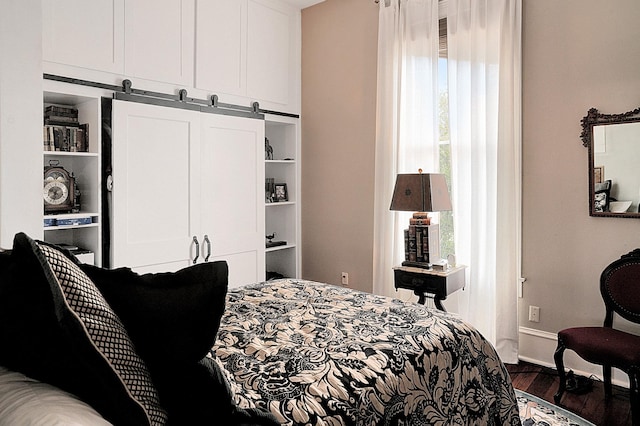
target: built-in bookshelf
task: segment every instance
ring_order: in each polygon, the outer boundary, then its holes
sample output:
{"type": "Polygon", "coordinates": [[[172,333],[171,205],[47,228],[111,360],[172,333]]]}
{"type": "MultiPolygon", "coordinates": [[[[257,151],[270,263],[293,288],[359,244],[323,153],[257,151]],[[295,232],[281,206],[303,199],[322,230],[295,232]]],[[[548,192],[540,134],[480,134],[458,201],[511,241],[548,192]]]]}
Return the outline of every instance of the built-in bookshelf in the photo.
{"type": "Polygon", "coordinates": [[[266,265],[267,279],[279,276],[298,278],[300,274],[300,155],[299,120],[295,118],[272,115],[267,114],[265,124],[265,192],[265,231],[272,244],[266,241],[266,265]],[[267,141],[272,151],[272,155],[267,155],[267,141]],[[281,196],[286,187],[286,197],[281,196]],[[269,181],[274,185],[270,189],[269,181]]]}
{"type": "Polygon", "coordinates": [[[65,245],[75,253],[81,261],[101,266],[101,208],[100,183],[101,179],[100,136],[100,97],[81,93],[82,89],[72,85],[62,86],[53,82],[49,87],[45,83],[45,91],[43,95],[43,167],[55,166],[64,168],[74,178],[76,190],[73,195],[77,201],[72,210],[58,212],[47,212],[43,209],[44,240],[52,243],[65,245]],[[77,119],[60,114],[73,115],[73,111],[77,111],[77,119]]]}

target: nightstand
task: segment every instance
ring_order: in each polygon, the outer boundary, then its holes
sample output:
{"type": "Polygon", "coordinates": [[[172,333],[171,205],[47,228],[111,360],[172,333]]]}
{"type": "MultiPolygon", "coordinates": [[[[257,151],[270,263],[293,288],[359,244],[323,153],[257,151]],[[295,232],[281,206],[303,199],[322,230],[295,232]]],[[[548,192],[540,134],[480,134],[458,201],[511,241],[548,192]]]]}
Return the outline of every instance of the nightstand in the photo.
{"type": "Polygon", "coordinates": [[[425,304],[427,294],[433,295],[435,306],[442,311],[446,311],[441,302],[447,298],[447,296],[460,289],[465,287],[466,279],[466,266],[462,265],[458,265],[445,271],[438,271],[413,267],[399,266],[393,268],[395,285],[396,290],[400,288],[405,289],[413,290],[415,295],[419,297],[418,303],[425,304]]]}

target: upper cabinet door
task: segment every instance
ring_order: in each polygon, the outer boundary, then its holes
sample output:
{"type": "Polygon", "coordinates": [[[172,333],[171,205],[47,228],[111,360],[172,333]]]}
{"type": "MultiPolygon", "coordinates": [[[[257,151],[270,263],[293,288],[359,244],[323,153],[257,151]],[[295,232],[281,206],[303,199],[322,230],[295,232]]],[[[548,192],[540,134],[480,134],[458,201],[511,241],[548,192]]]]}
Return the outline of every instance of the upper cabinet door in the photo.
{"type": "Polygon", "coordinates": [[[247,0],[197,0],[196,70],[195,87],[211,90],[221,93],[242,96],[246,96],[246,54],[247,32],[247,0]]]}
{"type": "Polygon", "coordinates": [[[43,18],[43,59],[47,61],[75,66],[90,69],[122,74],[124,67],[124,0],[105,0],[97,1],[75,0],[42,1],[43,18]]]}
{"type": "Polygon", "coordinates": [[[193,0],[125,0],[125,74],[128,76],[189,86],[193,86],[193,71],[195,8],[193,0]]]}
{"type": "Polygon", "coordinates": [[[299,83],[300,64],[297,26],[299,26],[298,11],[288,6],[277,3],[257,0],[249,0],[248,7],[247,66],[247,93],[250,98],[272,102],[284,108],[293,106],[299,83]]]}
{"type": "Polygon", "coordinates": [[[262,108],[293,113],[299,113],[300,73],[300,11],[278,0],[196,0],[197,19],[196,32],[196,48],[195,87],[219,94],[222,102],[249,104],[253,101],[258,101],[262,108]]]}

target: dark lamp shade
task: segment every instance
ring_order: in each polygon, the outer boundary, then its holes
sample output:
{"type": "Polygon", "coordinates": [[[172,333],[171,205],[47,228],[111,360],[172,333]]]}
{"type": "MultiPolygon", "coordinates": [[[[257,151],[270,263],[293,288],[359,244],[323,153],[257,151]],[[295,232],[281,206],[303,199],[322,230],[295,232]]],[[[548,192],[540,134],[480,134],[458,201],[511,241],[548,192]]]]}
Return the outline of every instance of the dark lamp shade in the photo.
{"type": "Polygon", "coordinates": [[[428,174],[418,173],[416,174],[398,174],[391,203],[390,210],[398,211],[429,212],[447,211],[452,210],[452,207],[444,174],[428,174]]]}

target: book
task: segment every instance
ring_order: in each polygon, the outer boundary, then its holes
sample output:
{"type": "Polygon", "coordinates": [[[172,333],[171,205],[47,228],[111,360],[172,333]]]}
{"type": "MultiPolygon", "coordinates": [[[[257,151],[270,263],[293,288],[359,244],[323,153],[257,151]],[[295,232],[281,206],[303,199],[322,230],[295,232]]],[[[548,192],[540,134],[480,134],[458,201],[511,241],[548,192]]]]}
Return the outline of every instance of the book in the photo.
{"type": "Polygon", "coordinates": [[[410,225],[410,228],[413,227],[415,228],[416,242],[416,261],[424,261],[423,250],[423,226],[421,225],[410,225]]]}
{"type": "Polygon", "coordinates": [[[77,152],[88,152],[88,124],[82,124],[77,127],[73,126],[45,125],[43,128],[43,150],[48,151],[77,152]]]}
{"type": "Polygon", "coordinates": [[[409,261],[409,252],[410,248],[409,241],[409,231],[410,230],[406,229],[404,231],[404,237],[405,257],[405,261],[409,261]]]}
{"type": "Polygon", "coordinates": [[[58,218],[56,222],[57,222],[57,226],[69,226],[88,225],[93,223],[92,218],[88,216],[88,217],[65,218],[58,218]]]}
{"type": "Polygon", "coordinates": [[[408,259],[405,259],[413,262],[417,261],[417,255],[416,234],[416,230],[415,226],[409,226],[408,233],[408,245],[409,249],[407,255],[408,253],[408,259]]]}
{"type": "Polygon", "coordinates": [[[79,122],[77,118],[66,117],[56,116],[45,116],[44,120],[44,124],[49,124],[49,125],[53,124],[64,125],[79,125],[79,122]]]}
{"type": "Polygon", "coordinates": [[[59,243],[58,246],[62,248],[70,251],[75,250],[79,250],[79,247],[75,245],[62,243],[59,243]]]}
{"type": "Polygon", "coordinates": [[[44,108],[45,115],[50,114],[65,116],[78,117],[78,112],[77,108],[69,106],[50,105],[44,108]]]}
{"type": "Polygon", "coordinates": [[[280,246],[286,245],[287,244],[286,241],[267,241],[266,244],[266,248],[270,248],[280,246]]]}

